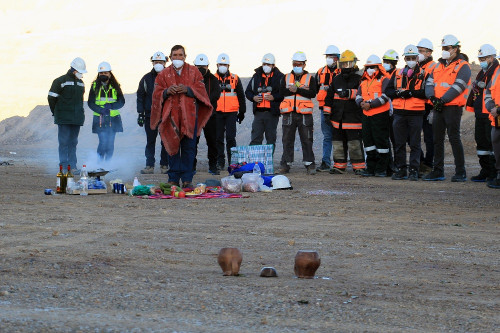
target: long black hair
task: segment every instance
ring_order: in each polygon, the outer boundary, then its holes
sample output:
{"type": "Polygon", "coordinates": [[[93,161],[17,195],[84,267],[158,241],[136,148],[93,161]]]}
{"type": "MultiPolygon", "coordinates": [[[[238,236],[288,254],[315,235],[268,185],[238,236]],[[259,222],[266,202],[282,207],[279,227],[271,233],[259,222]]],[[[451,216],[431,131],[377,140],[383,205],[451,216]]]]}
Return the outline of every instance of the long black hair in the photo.
{"type": "MultiPolygon", "coordinates": [[[[120,84],[119,83],[112,72],[110,72],[111,75],[108,81],[108,85],[110,85],[117,90],[117,94],[119,95],[123,95],[120,84]]],[[[93,81],[96,83],[95,88],[96,93],[101,88],[102,84],[102,82],[103,81],[99,80],[99,74],[98,72],[96,79],[93,81]]]]}

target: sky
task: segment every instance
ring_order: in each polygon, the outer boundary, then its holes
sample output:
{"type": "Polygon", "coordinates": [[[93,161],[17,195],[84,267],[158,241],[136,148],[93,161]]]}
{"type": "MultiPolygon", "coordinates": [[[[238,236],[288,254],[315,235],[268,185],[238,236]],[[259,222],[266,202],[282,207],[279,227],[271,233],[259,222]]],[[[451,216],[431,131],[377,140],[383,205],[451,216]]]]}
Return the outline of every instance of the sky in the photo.
{"type": "MultiPolygon", "coordinates": [[[[421,0],[417,1],[393,0],[352,1],[278,0],[227,1],[187,0],[181,1],[123,0],[117,1],[77,0],[0,0],[0,120],[16,115],[25,116],[37,105],[47,105],[47,94],[53,80],[66,73],[72,60],[80,56],[85,60],[88,72],[83,78],[87,89],[96,77],[98,64],[102,61],[109,62],[125,93],[135,93],[140,78],[151,69],[150,57],[158,50],[168,55],[173,44],[181,44],[186,47],[187,62],[192,63],[198,53],[208,54],[211,69],[214,73],[217,55],[225,51],[231,58],[230,71],[243,77],[252,75],[253,69],[259,66],[263,55],[269,52],[275,54],[277,67],[283,72],[290,72],[293,52],[300,50],[307,54],[307,70],[316,71],[325,64],[324,51],[328,45],[335,44],[341,51],[349,49],[356,53],[361,67],[370,54],[381,55],[390,47],[401,54],[407,44],[416,44],[424,36],[434,43],[436,59],[440,54],[440,41],[445,34],[454,34],[461,42],[463,52],[469,55],[471,61],[477,61],[477,52],[481,44],[489,43],[500,49],[500,36],[497,32],[500,22],[500,0],[463,1],[421,0]]],[[[400,59],[399,67],[405,63],[400,59]]]]}

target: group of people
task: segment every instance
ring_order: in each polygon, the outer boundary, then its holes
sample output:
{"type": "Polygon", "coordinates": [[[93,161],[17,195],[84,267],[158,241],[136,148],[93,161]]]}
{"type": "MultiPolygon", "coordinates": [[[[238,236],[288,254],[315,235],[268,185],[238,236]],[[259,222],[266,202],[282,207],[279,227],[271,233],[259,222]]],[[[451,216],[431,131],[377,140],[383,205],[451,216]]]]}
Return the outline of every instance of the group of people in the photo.
{"type": "MultiPolygon", "coordinates": [[[[194,66],[186,63],[186,51],[180,44],[172,47],[169,57],[158,51],[150,58],[154,68],[141,79],[137,92],[138,125],[144,127],[147,136],[145,174],[154,173],[156,138],[161,137],[160,171],[168,175],[169,183],[190,187],[196,168],[197,145],[203,129],[208,148],[209,173],[218,174],[231,159],[231,148],[236,146],[236,123],[244,121],[246,109],[245,98],[252,102],[254,114],[250,145],[270,144],[276,145],[278,120],[282,116],[282,137],[283,149],[279,173],[288,173],[293,162],[295,137],[298,130],[302,148],[303,162],[308,174],[325,171],[334,174],[346,174],[349,161],[355,174],[365,177],[391,177],[395,180],[405,179],[435,181],[444,180],[444,140],[447,133],[455,161],[455,173],[451,179],[452,183],[466,181],[464,151],[460,137],[460,121],[464,107],[475,114],[475,136],[481,169],[478,175],[471,177],[471,181],[486,182],[489,187],[500,188],[500,129],[498,107],[500,103],[500,71],[494,47],[488,44],[482,45],[478,54],[481,70],[473,82],[467,56],[461,52],[459,39],[452,35],[445,35],[441,42],[442,56],[436,63],[432,56],[434,49],[432,42],[424,38],[416,45],[408,44],[403,51],[404,67],[398,69],[399,54],[390,49],[381,57],[370,55],[361,71],[357,65],[358,59],[350,49],[342,52],[332,44],[325,51],[326,65],[313,74],[306,71],[307,56],[301,51],[292,56],[292,70],[285,74],[277,68],[273,54],[265,54],[245,90],[239,77],[230,71],[230,58],[224,52],[217,57],[217,73],[210,73],[208,57],[202,53],[195,57],[194,66]],[[323,140],[323,154],[320,165],[316,166],[313,148],[313,98],[319,102],[323,140]],[[421,145],[422,131],[426,148],[424,155],[421,145]],[[406,152],[407,144],[410,148],[409,161],[406,152]],[[172,65],[165,67],[170,57],[172,65]]],[[[84,124],[83,101],[84,86],[81,79],[86,70],[84,60],[76,58],[67,74],[55,80],[49,92],[49,104],[59,131],[59,163],[76,168],[76,147],[79,129],[84,124]]],[[[119,110],[125,103],[122,92],[107,61],[98,66],[98,75],[89,92],[88,105],[94,113],[92,131],[99,136],[98,156],[102,159],[112,158],[115,132],[123,131],[119,110]]]]}

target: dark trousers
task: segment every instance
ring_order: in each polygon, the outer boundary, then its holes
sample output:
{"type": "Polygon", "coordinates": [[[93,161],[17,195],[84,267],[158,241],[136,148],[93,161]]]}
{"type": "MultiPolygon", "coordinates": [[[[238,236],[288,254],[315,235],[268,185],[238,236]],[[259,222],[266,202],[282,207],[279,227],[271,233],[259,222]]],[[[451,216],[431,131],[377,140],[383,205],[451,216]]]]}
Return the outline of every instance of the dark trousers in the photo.
{"type": "MultiPolygon", "coordinates": [[[[334,167],[340,169],[347,169],[347,158],[349,156],[353,170],[366,168],[362,141],[361,130],[353,129],[345,130],[341,128],[336,128],[332,126],[332,138],[334,167]]],[[[340,127],[343,126],[341,122],[340,127]]]]}
{"type": "Polygon", "coordinates": [[[387,173],[391,175],[394,171],[395,167],[394,158],[395,151],[394,153],[395,147],[395,137],[392,124],[393,124],[393,115],[389,115],[389,128],[390,132],[389,139],[389,161],[387,169],[387,173]]]}
{"type": "Polygon", "coordinates": [[[367,156],[366,161],[367,171],[371,172],[380,173],[387,172],[387,168],[390,160],[389,154],[390,150],[389,148],[390,144],[389,140],[390,134],[389,117],[389,111],[381,113],[371,116],[367,116],[363,114],[362,130],[363,142],[367,156]]]}
{"type": "Polygon", "coordinates": [[[313,149],[313,114],[300,114],[296,112],[291,112],[282,115],[282,133],[283,153],[280,165],[285,166],[291,164],[294,160],[294,145],[296,132],[298,131],[302,147],[303,157],[303,162],[307,165],[314,164],[315,159],[313,149]]]}
{"type": "Polygon", "coordinates": [[[429,123],[428,117],[432,107],[426,105],[426,111],[423,120],[422,126],[423,136],[425,147],[425,156],[423,150],[421,154],[421,162],[430,167],[434,166],[433,165],[434,153],[434,144],[433,135],[432,124],[429,123]]]}
{"type": "Polygon", "coordinates": [[[78,142],[78,138],[80,129],[80,125],[58,125],[58,140],[59,146],[58,150],[59,154],[59,162],[64,168],[70,165],[72,169],[76,169],[77,159],[76,153],[76,149],[78,142]]]}
{"type": "MultiPolygon", "coordinates": [[[[146,162],[146,166],[154,167],[155,163],[155,156],[156,142],[158,135],[158,129],[151,129],[150,124],[150,116],[145,118],[144,126],[146,134],[147,141],[145,151],[146,162]]],[[[161,148],[160,161],[160,165],[168,166],[168,154],[165,149],[163,143],[160,138],[161,148]]]]}
{"type": "Polygon", "coordinates": [[[493,150],[491,138],[492,128],[490,119],[486,117],[482,118],[475,118],[475,139],[477,148],[477,154],[479,159],[479,163],[481,167],[480,175],[481,174],[487,177],[496,177],[495,161],[495,157],[493,153],[493,150]]]}
{"type": "Polygon", "coordinates": [[[262,145],[265,134],[266,144],[273,144],[273,151],[276,143],[277,131],[277,127],[279,120],[279,116],[271,114],[271,111],[256,111],[254,115],[254,119],[252,123],[251,140],[250,145],[262,145]]]}
{"type": "Polygon", "coordinates": [[[421,135],[423,119],[422,115],[402,115],[394,114],[393,119],[393,129],[395,142],[394,149],[394,160],[396,168],[400,169],[402,168],[406,168],[406,142],[409,141],[410,151],[409,166],[413,169],[419,170],[421,151],[421,135]]]}
{"type": "Polygon", "coordinates": [[[169,157],[169,171],[168,169],[169,182],[179,182],[180,179],[183,182],[192,182],[194,174],[193,166],[196,153],[197,131],[197,124],[198,120],[196,116],[196,126],[195,124],[193,139],[185,136],[181,139],[178,153],[169,157]]]}
{"type": "Polygon", "coordinates": [[[454,157],[455,169],[456,174],[466,174],[465,165],[464,151],[460,135],[460,124],[463,111],[463,107],[457,106],[444,106],[441,112],[434,112],[432,127],[433,127],[434,149],[435,155],[433,168],[444,173],[444,142],[446,133],[447,133],[454,157]]]}
{"type": "Polygon", "coordinates": [[[497,173],[500,173],[500,128],[498,128],[492,127],[491,136],[492,143],[495,159],[496,159],[495,166],[497,173]]]}
{"type": "Polygon", "coordinates": [[[97,149],[97,153],[100,160],[109,160],[112,158],[114,151],[114,145],[116,132],[110,127],[105,127],[99,130],[98,135],[99,141],[97,149]]]}
{"type": "MultiPolygon", "coordinates": [[[[218,152],[217,154],[216,135],[216,122],[215,115],[212,115],[208,121],[203,129],[204,134],[207,145],[208,151],[207,155],[209,167],[209,171],[216,171],[218,152]]],[[[197,155],[197,147],[201,138],[197,136],[196,157],[197,155]]],[[[194,163],[194,170],[196,170],[197,159],[195,156],[194,163]]]]}
{"type": "Polygon", "coordinates": [[[231,148],[236,146],[236,132],[237,112],[224,112],[216,111],[216,133],[217,159],[217,163],[222,169],[225,165],[225,152],[227,155],[228,165],[230,164],[231,156],[231,148]],[[223,143],[225,138],[226,144],[223,143]]]}

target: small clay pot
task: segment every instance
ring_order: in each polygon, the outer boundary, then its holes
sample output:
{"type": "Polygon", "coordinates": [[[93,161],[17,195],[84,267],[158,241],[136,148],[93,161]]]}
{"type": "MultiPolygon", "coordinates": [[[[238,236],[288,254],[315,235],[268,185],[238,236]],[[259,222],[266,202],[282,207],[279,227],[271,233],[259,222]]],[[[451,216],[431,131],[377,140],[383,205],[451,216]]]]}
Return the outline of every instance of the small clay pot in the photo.
{"type": "Polygon", "coordinates": [[[242,260],[242,255],[240,250],[236,248],[223,248],[219,251],[218,258],[218,262],[223,272],[223,276],[238,276],[242,260]]]}
{"type": "Polygon", "coordinates": [[[261,277],[278,277],[276,269],[273,267],[264,267],[261,269],[260,276],[261,277]]]}
{"type": "Polygon", "coordinates": [[[295,264],[294,269],[295,275],[299,278],[306,278],[310,279],[314,278],[315,272],[319,267],[321,262],[320,257],[317,251],[311,250],[301,250],[296,253],[295,259],[295,264]]]}

